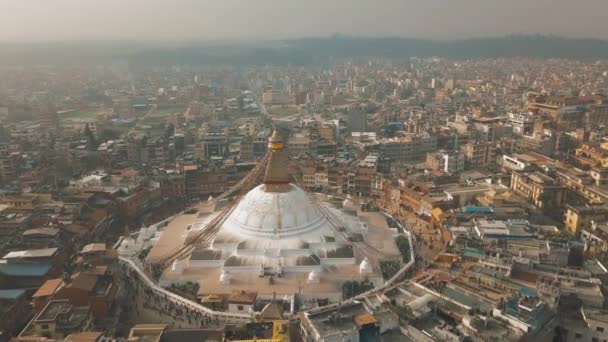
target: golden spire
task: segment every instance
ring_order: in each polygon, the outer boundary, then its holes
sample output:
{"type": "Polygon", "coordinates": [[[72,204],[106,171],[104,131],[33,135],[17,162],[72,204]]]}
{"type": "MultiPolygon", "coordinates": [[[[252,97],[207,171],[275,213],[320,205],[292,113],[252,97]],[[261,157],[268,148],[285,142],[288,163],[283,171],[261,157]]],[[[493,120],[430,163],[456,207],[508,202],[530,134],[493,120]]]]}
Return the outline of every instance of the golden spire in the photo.
{"type": "Polygon", "coordinates": [[[264,177],[265,191],[270,192],[285,192],[289,190],[289,181],[288,162],[287,157],[284,153],[283,148],[283,140],[275,128],[272,136],[269,139],[268,147],[270,156],[264,177]]]}
{"type": "Polygon", "coordinates": [[[284,146],[283,141],[281,137],[275,128],[272,135],[269,139],[268,148],[271,150],[282,150],[284,146]]]}

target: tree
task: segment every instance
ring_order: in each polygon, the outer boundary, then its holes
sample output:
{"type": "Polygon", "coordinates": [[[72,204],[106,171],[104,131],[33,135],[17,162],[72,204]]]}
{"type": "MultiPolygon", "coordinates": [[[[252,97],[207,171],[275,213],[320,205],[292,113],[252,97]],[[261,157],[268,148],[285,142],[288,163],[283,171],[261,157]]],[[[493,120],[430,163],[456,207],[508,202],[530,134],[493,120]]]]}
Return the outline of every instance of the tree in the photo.
{"type": "Polygon", "coordinates": [[[342,294],[344,299],[348,299],[370,290],[374,288],[373,283],[366,281],[361,282],[353,280],[354,281],[347,281],[342,284],[342,294]]]}
{"type": "Polygon", "coordinates": [[[62,155],[58,155],[54,157],[52,162],[53,164],[54,175],[59,178],[66,178],[71,176],[72,174],[72,168],[69,161],[66,157],[62,155]]]}
{"type": "Polygon", "coordinates": [[[380,267],[381,273],[384,279],[387,280],[394,276],[400,268],[400,263],[396,260],[385,260],[380,262],[380,267]]]}
{"type": "Polygon", "coordinates": [[[168,123],[165,128],[164,135],[167,140],[169,140],[169,138],[175,134],[175,126],[172,124],[174,123],[168,123]]]}
{"type": "Polygon", "coordinates": [[[395,242],[402,256],[403,263],[404,262],[409,262],[411,252],[410,249],[409,241],[405,236],[401,235],[396,238],[395,237],[395,242]]]}
{"type": "Polygon", "coordinates": [[[242,111],[243,111],[244,107],[244,95],[243,97],[242,95],[237,97],[237,105],[239,110],[242,111]]]}
{"type": "Polygon", "coordinates": [[[365,112],[368,114],[373,114],[378,108],[378,106],[376,104],[372,103],[368,103],[365,107],[365,112]]]}
{"type": "Polygon", "coordinates": [[[403,89],[400,93],[400,99],[407,99],[413,96],[414,92],[412,89],[405,88],[407,89],[403,89]]]}
{"type": "Polygon", "coordinates": [[[10,131],[1,124],[0,125],[0,142],[9,142],[10,140],[10,131]]]}
{"type": "Polygon", "coordinates": [[[386,137],[390,138],[394,137],[398,128],[392,125],[389,125],[384,128],[384,132],[386,137]]]}
{"type": "Polygon", "coordinates": [[[118,139],[120,136],[120,132],[116,130],[108,128],[105,128],[100,131],[98,135],[98,139],[101,141],[105,141],[118,139]]]}
{"type": "Polygon", "coordinates": [[[85,127],[84,131],[84,135],[87,141],[87,149],[91,151],[96,150],[97,146],[95,137],[90,128],[88,124],[86,124],[85,127]]]}
{"type": "Polygon", "coordinates": [[[96,153],[90,153],[86,155],[81,159],[81,164],[85,170],[93,170],[99,167],[100,163],[100,161],[96,153]]]}

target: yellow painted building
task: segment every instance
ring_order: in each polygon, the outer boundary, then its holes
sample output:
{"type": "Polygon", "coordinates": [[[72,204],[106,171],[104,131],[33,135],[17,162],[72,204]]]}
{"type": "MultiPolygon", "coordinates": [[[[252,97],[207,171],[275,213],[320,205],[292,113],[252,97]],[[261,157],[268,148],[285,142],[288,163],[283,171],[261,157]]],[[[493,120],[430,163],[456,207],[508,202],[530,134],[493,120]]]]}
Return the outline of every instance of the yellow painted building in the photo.
{"type": "Polygon", "coordinates": [[[575,156],[578,162],[582,164],[594,167],[608,167],[608,143],[604,143],[599,145],[584,144],[580,147],[575,150],[575,156]]]}
{"type": "Polygon", "coordinates": [[[592,224],[592,221],[601,222],[608,220],[608,206],[573,206],[567,205],[564,217],[564,222],[568,230],[573,234],[577,234],[584,228],[590,228],[592,224]]]}
{"type": "Polygon", "coordinates": [[[235,340],[230,340],[230,342],[290,342],[290,337],[289,320],[274,320],[273,325],[272,338],[263,339],[259,339],[235,340]]]}

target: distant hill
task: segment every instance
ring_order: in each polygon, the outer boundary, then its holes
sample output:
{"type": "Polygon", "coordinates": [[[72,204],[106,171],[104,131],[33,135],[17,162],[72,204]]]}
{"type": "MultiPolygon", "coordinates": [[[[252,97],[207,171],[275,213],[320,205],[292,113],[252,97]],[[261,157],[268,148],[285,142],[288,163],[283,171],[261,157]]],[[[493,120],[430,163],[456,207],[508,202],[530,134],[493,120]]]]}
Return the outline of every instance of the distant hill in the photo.
{"type": "Polygon", "coordinates": [[[158,49],[142,51],[132,57],[142,62],[158,63],[179,62],[188,64],[207,63],[270,64],[281,64],[285,63],[306,64],[332,57],[378,57],[405,58],[414,56],[423,57],[436,56],[456,58],[503,57],[575,58],[608,58],[608,41],[592,39],[572,39],[548,36],[527,36],[515,35],[501,38],[488,38],[447,41],[437,41],[402,38],[350,38],[346,37],[312,38],[280,41],[268,43],[264,46],[253,45],[224,47],[192,47],[173,49],[158,49]]]}
{"type": "Polygon", "coordinates": [[[593,39],[574,39],[551,36],[529,35],[514,35],[506,37],[442,41],[403,38],[353,38],[341,36],[335,36],[327,38],[311,38],[277,41],[217,44],[213,45],[195,43],[178,46],[164,46],[160,43],[152,44],[121,42],[88,42],[53,44],[8,44],[0,45],[0,62],[27,63],[95,63],[116,59],[127,59],[136,64],[283,64],[287,63],[306,64],[325,61],[330,57],[384,57],[397,58],[438,56],[456,58],[506,57],[573,58],[608,58],[608,41],[593,39]]]}
{"type": "Polygon", "coordinates": [[[352,38],[336,37],[324,39],[302,39],[285,42],[289,46],[319,55],[323,53],[333,56],[367,56],[404,57],[417,56],[421,57],[436,56],[458,58],[497,57],[590,58],[601,58],[608,57],[608,41],[593,39],[574,39],[549,36],[531,35],[512,35],[507,37],[470,39],[450,41],[437,41],[402,38],[352,38]]]}

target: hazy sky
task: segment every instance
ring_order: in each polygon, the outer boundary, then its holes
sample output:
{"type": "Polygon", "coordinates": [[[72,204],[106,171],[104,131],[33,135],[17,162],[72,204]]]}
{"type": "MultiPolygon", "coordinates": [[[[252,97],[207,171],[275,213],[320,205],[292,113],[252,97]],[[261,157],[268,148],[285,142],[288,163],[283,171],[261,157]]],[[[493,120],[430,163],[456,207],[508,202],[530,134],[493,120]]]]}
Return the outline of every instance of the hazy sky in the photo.
{"type": "Polygon", "coordinates": [[[536,33],[608,39],[608,0],[0,0],[0,41],[72,40],[77,39],[195,40],[248,39],[270,39],[309,36],[325,36],[336,33],[358,36],[397,36],[444,39],[503,35],[513,33],[536,33]]]}

